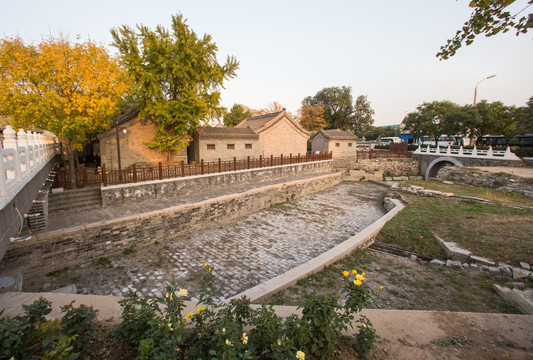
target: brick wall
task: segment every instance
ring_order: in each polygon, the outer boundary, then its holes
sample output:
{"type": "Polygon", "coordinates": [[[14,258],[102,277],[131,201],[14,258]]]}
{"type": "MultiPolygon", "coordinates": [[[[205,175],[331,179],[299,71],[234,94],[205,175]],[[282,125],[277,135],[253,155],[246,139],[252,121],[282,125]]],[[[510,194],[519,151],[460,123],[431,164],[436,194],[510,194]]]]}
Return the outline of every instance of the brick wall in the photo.
{"type": "MultiPolygon", "coordinates": [[[[187,156],[186,147],[177,152],[171,153],[170,156],[166,153],[162,153],[148,148],[144,143],[151,140],[155,133],[155,128],[153,124],[148,123],[144,125],[137,119],[133,119],[121,125],[120,129],[127,129],[127,134],[119,130],[119,137],[121,157],[121,167],[125,168],[134,164],[150,166],[157,166],[159,162],[166,164],[177,164],[183,161],[187,162],[187,156]]],[[[107,169],[118,169],[116,135],[116,131],[114,128],[98,136],[100,137],[100,145],[101,163],[106,165],[107,169]]]]}
{"type": "Polygon", "coordinates": [[[194,155],[196,159],[202,159],[206,162],[211,162],[218,161],[218,158],[225,160],[230,160],[235,157],[240,160],[249,156],[252,158],[258,158],[262,154],[260,145],[258,139],[243,139],[235,138],[229,139],[201,139],[195,143],[195,152],[198,148],[198,152],[194,155]],[[251,145],[251,149],[246,149],[246,144],[251,145]],[[214,149],[209,149],[208,145],[214,146],[214,149]],[[228,145],[234,145],[231,150],[228,145]]]}
{"type": "Polygon", "coordinates": [[[98,258],[119,255],[127,248],[133,245],[140,246],[148,245],[159,239],[172,237],[188,232],[203,229],[208,225],[212,226],[219,222],[234,219],[268,207],[273,204],[284,201],[294,193],[297,198],[327,189],[341,182],[343,178],[340,172],[313,178],[268,186],[243,193],[225,196],[193,204],[189,204],[141,215],[66,229],[42,233],[27,241],[13,244],[2,261],[5,267],[21,267],[25,278],[40,282],[47,273],[55,270],[94,263],[98,258]]]}
{"type": "Polygon", "coordinates": [[[262,151],[261,155],[266,156],[274,155],[276,157],[281,155],[288,156],[291,154],[296,157],[299,152],[302,156],[307,153],[307,142],[309,135],[296,128],[289,120],[284,120],[282,119],[270,127],[264,130],[259,133],[260,140],[259,140],[262,147],[262,151]]]}
{"type": "Polygon", "coordinates": [[[258,183],[278,179],[288,178],[301,175],[326,173],[331,172],[331,160],[322,161],[307,163],[286,165],[271,167],[212,174],[194,176],[145,182],[141,184],[128,184],[107,186],[102,188],[102,200],[103,206],[114,206],[126,203],[141,201],[150,199],[183,195],[199,192],[221,189],[235,184],[258,183]]]}

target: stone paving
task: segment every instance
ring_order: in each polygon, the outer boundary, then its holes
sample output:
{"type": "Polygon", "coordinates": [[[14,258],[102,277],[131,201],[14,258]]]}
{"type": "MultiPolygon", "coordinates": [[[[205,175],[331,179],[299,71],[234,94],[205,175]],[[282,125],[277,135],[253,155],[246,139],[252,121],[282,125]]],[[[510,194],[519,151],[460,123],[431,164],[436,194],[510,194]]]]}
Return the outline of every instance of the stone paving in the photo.
{"type": "Polygon", "coordinates": [[[131,290],[143,295],[162,295],[168,279],[174,279],[183,287],[187,288],[194,300],[198,293],[204,261],[212,267],[220,288],[215,295],[220,301],[276,276],[315,257],[357,233],[385,214],[382,204],[386,189],[382,187],[367,183],[348,183],[340,184],[327,191],[274,206],[248,216],[183,236],[164,239],[154,239],[154,244],[148,247],[133,249],[127,254],[108,259],[102,258],[98,264],[82,268],[69,269],[55,277],[49,277],[49,283],[41,284],[25,283],[26,291],[49,290],[72,283],[76,284],[79,292],[98,295],[121,295],[131,290]]]}

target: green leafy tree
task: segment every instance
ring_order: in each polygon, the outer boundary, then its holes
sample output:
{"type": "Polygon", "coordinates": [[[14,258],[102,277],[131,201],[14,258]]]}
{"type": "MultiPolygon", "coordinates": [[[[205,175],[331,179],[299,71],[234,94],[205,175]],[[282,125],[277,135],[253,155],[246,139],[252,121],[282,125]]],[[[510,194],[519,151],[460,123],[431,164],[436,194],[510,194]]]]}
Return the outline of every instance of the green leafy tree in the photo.
{"type": "Polygon", "coordinates": [[[352,128],[354,132],[358,135],[363,134],[374,122],[373,116],[375,112],[371,107],[366,95],[361,95],[357,97],[355,102],[354,111],[352,118],[352,128]]]}
{"type": "Polygon", "coordinates": [[[343,86],[341,87],[332,87],[321,89],[314,97],[308,96],[302,102],[302,106],[321,106],[324,110],[324,115],[327,125],[327,129],[336,129],[336,128],[345,130],[352,129],[353,123],[353,100],[350,87],[343,86]]]}
{"type": "Polygon", "coordinates": [[[457,124],[455,124],[449,114],[455,111],[458,111],[460,107],[458,105],[448,101],[434,101],[430,103],[424,103],[418,106],[416,112],[409,113],[403,121],[404,126],[411,131],[415,138],[425,135],[433,136],[437,143],[439,137],[444,134],[454,134],[457,130],[457,124]]]}
{"type": "Polygon", "coordinates": [[[173,152],[189,144],[193,130],[203,121],[211,117],[218,117],[222,112],[220,105],[220,91],[225,80],[234,77],[239,64],[234,57],[229,57],[223,66],[217,61],[216,54],[218,50],[210,35],[205,34],[201,39],[190,29],[182,15],[172,16],[172,23],[170,31],[160,25],[154,30],[139,24],[135,30],[125,25],[111,31],[114,41],[113,45],[118,49],[123,62],[135,83],[140,105],[140,117],[155,122],[156,132],[152,140],[147,143],[148,147],[163,152],[173,152]]]}
{"type": "Polygon", "coordinates": [[[225,114],[223,119],[225,127],[233,127],[240,123],[243,120],[251,116],[251,112],[246,108],[246,110],[242,105],[236,104],[234,104],[230,111],[225,114]]]}
{"type": "Polygon", "coordinates": [[[511,110],[511,116],[513,117],[513,121],[515,125],[515,132],[514,130],[515,135],[526,134],[533,134],[533,97],[530,97],[528,102],[527,102],[526,106],[516,108],[511,110]]]}
{"type": "Polygon", "coordinates": [[[506,135],[510,136],[512,134],[515,127],[512,116],[513,110],[499,101],[490,103],[484,100],[475,105],[475,116],[470,119],[471,121],[466,124],[472,136],[479,137],[489,134],[496,135],[506,135]]]}
{"type": "Polygon", "coordinates": [[[484,34],[488,37],[507,32],[512,29],[516,30],[516,35],[527,33],[528,30],[533,27],[533,13],[520,15],[533,4],[533,0],[526,1],[506,0],[471,0],[469,6],[474,9],[470,18],[461,29],[457,31],[453,39],[448,40],[446,45],[442,46],[436,56],[441,60],[445,60],[455,55],[456,51],[465,43],[467,46],[472,44],[477,35],[484,34]],[[523,7],[514,14],[508,11],[508,7],[515,3],[523,3],[523,7]]]}

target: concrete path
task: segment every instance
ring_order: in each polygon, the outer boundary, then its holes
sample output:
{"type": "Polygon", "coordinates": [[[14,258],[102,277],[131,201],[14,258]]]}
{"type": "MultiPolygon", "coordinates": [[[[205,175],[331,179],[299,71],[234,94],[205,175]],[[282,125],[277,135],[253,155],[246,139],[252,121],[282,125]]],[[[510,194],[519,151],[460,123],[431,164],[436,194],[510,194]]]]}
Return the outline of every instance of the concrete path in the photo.
{"type": "MultiPolygon", "coordinates": [[[[360,314],[369,318],[376,330],[379,337],[371,357],[377,359],[476,359],[533,359],[533,315],[520,315],[421,311],[364,309],[360,314]],[[453,339],[466,339],[470,342],[460,345],[453,345],[453,339]]],[[[61,316],[60,307],[73,302],[76,307],[82,304],[93,307],[99,311],[98,316],[99,320],[116,324],[120,321],[121,309],[118,303],[121,297],[86,295],[77,295],[46,293],[0,293],[0,309],[6,309],[4,315],[12,317],[23,314],[21,305],[29,305],[42,296],[52,302],[53,312],[47,317],[51,319],[61,316]]],[[[276,314],[284,317],[294,314],[301,314],[294,306],[275,306],[276,314]]],[[[196,302],[187,301],[183,314],[196,310],[196,302]]],[[[350,330],[345,334],[352,334],[355,330],[350,330]]]]}

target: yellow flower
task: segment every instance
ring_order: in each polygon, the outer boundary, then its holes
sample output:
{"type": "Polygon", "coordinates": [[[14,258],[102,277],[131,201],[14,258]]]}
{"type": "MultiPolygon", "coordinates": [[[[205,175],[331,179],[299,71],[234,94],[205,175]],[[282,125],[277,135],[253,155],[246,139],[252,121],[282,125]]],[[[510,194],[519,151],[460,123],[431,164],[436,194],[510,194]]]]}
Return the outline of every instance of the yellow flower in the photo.
{"type": "Polygon", "coordinates": [[[199,314],[203,313],[206,309],[203,307],[198,307],[197,310],[199,314]]]}
{"type": "Polygon", "coordinates": [[[362,274],[364,277],[366,275],[364,271],[362,274]]]}
{"type": "Polygon", "coordinates": [[[210,268],[209,266],[208,271],[211,272],[212,270],[211,266],[210,268]]]}
{"type": "Polygon", "coordinates": [[[169,323],[168,326],[169,330],[172,331],[173,331],[172,325],[169,323]]]}
{"type": "Polygon", "coordinates": [[[383,286],[381,286],[380,285],[379,290],[383,290],[383,286]]]}
{"type": "Polygon", "coordinates": [[[179,291],[179,295],[183,297],[187,296],[188,294],[188,290],[180,288],[179,291]]]}
{"type": "Polygon", "coordinates": [[[233,345],[227,338],[226,341],[226,345],[232,347],[233,345]]]}
{"type": "Polygon", "coordinates": [[[357,270],[353,269],[355,270],[352,270],[352,274],[357,274],[357,270]]]}
{"type": "Polygon", "coordinates": [[[365,278],[364,277],[363,275],[358,275],[360,274],[356,275],[356,279],[360,281],[361,281],[365,278]]]}
{"type": "Polygon", "coordinates": [[[195,314],[193,312],[189,312],[186,316],[186,319],[188,320],[195,314]]]}
{"type": "Polygon", "coordinates": [[[223,335],[224,333],[225,335],[226,330],[224,327],[222,330],[223,335]]]}
{"type": "Polygon", "coordinates": [[[344,271],[343,273],[344,277],[348,277],[349,276],[349,272],[348,271],[344,271]]]}
{"type": "Polygon", "coordinates": [[[354,285],[359,286],[363,283],[359,280],[354,280],[354,285]]]}
{"type": "Polygon", "coordinates": [[[204,267],[207,267],[209,265],[206,263],[204,263],[204,267]]]}
{"type": "Polygon", "coordinates": [[[301,351],[297,351],[296,356],[297,359],[300,360],[304,360],[305,358],[305,353],[301,351]]]}
{"type": "Polygon", "coordinates": [[[169,298],[169,294],[168,292],[165,296],[165,298],[169,299],[167,298],[169,298]]]}
{"type": "Polygon", "coordinates": [[[242,336],[242,341],[244,345],[246,345],[248,341],[248,338],[246,333],[243,333],[242,336]]]}

